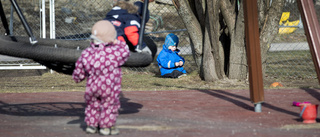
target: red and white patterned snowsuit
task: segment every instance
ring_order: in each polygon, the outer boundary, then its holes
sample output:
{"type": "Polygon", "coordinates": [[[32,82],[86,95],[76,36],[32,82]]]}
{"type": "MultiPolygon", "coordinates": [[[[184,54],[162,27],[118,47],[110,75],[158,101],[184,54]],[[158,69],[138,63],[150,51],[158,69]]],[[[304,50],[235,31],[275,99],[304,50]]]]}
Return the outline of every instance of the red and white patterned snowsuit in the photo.
{"type": "Polygon", "coordinates": [[[77,83],[83,80],[87,77],[86,89],[84,97],[86,102],[85,115],[85,121],[88,126],[98,127],[103,128],[108,128],[115,125],[118,114],[118,110],[120,106],[119,96],[121,91],[121,82],[122,78],[121,69],[121,65],[123,65],[128,58],[130,54],[128,47],[125,42],[117,41],[117,43],[106,46],[101,44],[97,47],[91,42],[91,46],[84,50],[79,58],[76,63],[75,69],[72,76],[77,83]]]}

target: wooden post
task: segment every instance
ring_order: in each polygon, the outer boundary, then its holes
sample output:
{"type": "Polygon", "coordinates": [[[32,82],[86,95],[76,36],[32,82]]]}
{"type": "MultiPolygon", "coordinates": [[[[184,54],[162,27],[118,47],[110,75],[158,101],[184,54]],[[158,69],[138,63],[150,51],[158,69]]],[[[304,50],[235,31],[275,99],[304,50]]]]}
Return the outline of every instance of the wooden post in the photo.
{"type": "Polygon", "coordinates": [[[320,63],[319,65],[320,57],[320,29],[319,24],[316,13],[314,7],[313,0],[299,0],[297,1],[302,19],[304,28],[307,38],[308,43],[312,57],[317,75],[318,81],[320,85],[320,63]]]}
{"type": "Polygon", "coordinates": [[[264,90],[263,86],[262,69],[261,57],[260,46],[259,32],[258,17],[258,13],[257,0],[244,0],[243,3],[244,8],[245,26],[246,47],[247,51],[248,63],[249,73],[250,97],[251,101],[255,104],[255,111],[257,112],[261,112],[261,104],[264,100],[264,90]]]}

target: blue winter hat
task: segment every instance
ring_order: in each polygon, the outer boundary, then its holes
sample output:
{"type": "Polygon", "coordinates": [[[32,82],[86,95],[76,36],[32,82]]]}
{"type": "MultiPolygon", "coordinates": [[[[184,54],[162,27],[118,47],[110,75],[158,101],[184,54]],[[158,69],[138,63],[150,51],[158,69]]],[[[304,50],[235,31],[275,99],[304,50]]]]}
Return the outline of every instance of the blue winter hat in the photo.
{"type": "Polygon", "coordinates": [[[166,48],[168,48],[170,46],[176,46],[177,47],[179,43],[179,39],[175,34],[171,33],[167,35],[165,41],[166,48]]]}

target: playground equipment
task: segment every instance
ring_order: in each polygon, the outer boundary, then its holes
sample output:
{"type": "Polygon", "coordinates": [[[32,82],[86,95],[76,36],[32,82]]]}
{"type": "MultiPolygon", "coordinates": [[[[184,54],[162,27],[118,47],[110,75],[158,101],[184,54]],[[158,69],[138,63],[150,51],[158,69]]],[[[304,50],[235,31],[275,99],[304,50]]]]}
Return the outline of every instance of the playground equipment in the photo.
{"type": "MultiPolygon", "coordinates": [[[[244,0],[244,5],[245,27],[246,39],[248,63],[249,75],[250,97],[251,101],[254,103],[255,107],[254,106],[255,112],[261,112],[261,105],[264,101],[264,94],[262,74],[262,70],[260,50],[259,32],[258,21],[258,16],[257,1],[252,1],[244,0]]],[[[310,49],[317,74],[319,83],[320,83],[320,63],[319,65],[320,59],[320,29],[319,25],[312,0],[298,0],[298,5],[302,18],[303,23],[307,38],[310,49]]]]}
{"type": "Polygon", "coordinates": [[[272,88],[277,87],[283,87],[283,85],[282,84],[278,82],[276,82],[272,83],[269,87],[274,87],[272,88]]]}
{"type": "Polygon", "coordinates": [[[262,68],[261,58],[259,34],[258,16],[257,1],[252,1],[244,0],[243,3],[244,10],[245,24],[245,30],[247,50],[248,64],[249,76],[250,98],[253,103],[254,103],[254,108],[255,112],[261,112],[261,105],[264,101],[264,91],[263,87],[262,68]]]}
{"type": "Polygon", "coordinates": [[[305,102],[298,102],[294,101],[292,105],[295,106],[299,107],[303,104],[309,104],[311,103],[307,101],[305,102]]]}
{"type": "MultiPolygon", "coordinates": [[[[24,37],[12,36],[9,30],[8,23],[5,16],[1,1],[0,2],[0,14],[3,25],[6,31],[5,35],[0,36],[0,54],[12,56],[32,59],[49,68],[53,70],[67,74],[72,74],[76,60],[80,57],[82,51],[90,45],[88,41],[80,41],[52,39],[36,39],[32,32],[32,30],[29,26],[16,1],[14,0],[10,0],[22,23],[29,37],[30,38],[24,37]]],[[[139,37],[139,43],[145,42],[150,49],[152,54],[147,53],[143,52],[131,52],[131,55],[128,60],[124,65],[128,67],[144,67],[150,65],[152,62],[157,50],[156,44],[148,37],[139,37]]],[[[140,31],[140,36],[144,36],[144,31],[140,31]]],[[[145,22],[140,24],[142,24],[142,28],[144,29],[145,22]]],[[[145,13],[142,20],[145,21],[145,13]]],[[[147,9],[147,5],[143,7],[147,9]]],[[[147,0],[145,4],[148,4],[147,0]]]]}
{"type": "Polygon", "coordinates": [[[283,12],[280,20],[279,23],[280,26],[279,31],[278,33],[281,34],[288,34],[293,33],[296,29],[297,31],[297,26],[298,26],[300,22],[301,24],[300,20],[290,21],[289,22],[290,12],[283,12]]]}
{"type": "Polygon", "coordinates": [[[317,110],[318,106],[317,104],[303,103],[301,104],[300,105],[300,116],[303,120],[303,123],[316,123],[317,114],[317,110]]]}

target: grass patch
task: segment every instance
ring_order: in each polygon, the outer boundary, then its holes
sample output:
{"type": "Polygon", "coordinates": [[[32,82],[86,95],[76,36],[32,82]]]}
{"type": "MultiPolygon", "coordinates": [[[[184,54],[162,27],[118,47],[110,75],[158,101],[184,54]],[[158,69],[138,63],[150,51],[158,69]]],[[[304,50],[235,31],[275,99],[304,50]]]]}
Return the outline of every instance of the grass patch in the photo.
{"type": "MultiPolygon", "coordinates": [[[[66,75],[57,73],[52,74],[48,72],[41,75],[36,74],[36,75],[31,76],[31,75],[27,76],[23,76],[19,77],[20,76],[6,77],[1,77],[0,80],[1,81],[0,86],[0,93],[15,93],[34,92],[48,92],[57,91],[55,92],[64,91],[84,91],[84,84],[77,84],[72,81],[72,77],[70,75],[66,75]]],[[[21,74],[22,73],[18,73],[17,75],[21,74]]]]}
{"type": "MultiPolygon", "coordinates": [[[[192,89],[196,90],[207,89],[249,89],[249,84],[247,80],[242,81],[225,79],[213,82],[208,82],[202,81],[195,67],[195,64],[192,64],[192,60],[191,56],[185,56],[185,59],[188,60],[188,75],[179,79],[169,79],[160,77],[159,71],[156,62],[146,68],[139,68],[135,69],[131,68],[123,68],[122,91],[150,91],[173,90],[188,90],[192,89]]],[[[318,88],[319,85],[312,60],[309,51],[286,51],[284,52],[269,52],[268,55],[266,74],[264,78],[264,87],[269,89],[269,85],[274,82],[279,82],[285,86],[285,88],[314,88],[318,88]]],[[[71,91],[84,91],[86,82],[84,81],[78,84],[73,81],[71,76],[54,72],[52,75],[47,69],[43,72],[39,72],[39,70],[0,70],[0,93],[14,93],[37,92],[48,92],[71,91]]]]}
{"type": "Polygon", "coordinates": [[[267,76],[268,76],[272,78],[291,79],[306,79],[315,78],[317,77],[312,59],[310,52],[311,51],[280,51],[278,52],[270,52],[268,53],[267,66],[266,72],[267,76]]]}
{"type": "Polygon", "coordinates": [[[304,50],[306,51],[289,51],[269,52],[268,55],[266,73],[264,80],[265,87],[269,85],[274,82],[278,82],[282,83],[285,87],[298,88],[319,88],[319,84],[310,52],[309,50],[304,50]]]}
{"type": "MultiPolygon", "coordinates": [[[[122,91],[146,91],[177,90],[204,89],[239,89],[248,88],[248,84],[244,81],[230,80],[226,80],[214,82],[206,82],[201,80],[199,76],[197,71],[193,71],[186,76],[178,79],[174,79],[162,78],[158,74],[150,72],[140,72],[134,71],[127,69],[123,69],[122,91]]],[[[77,84],[73,81],[71,76],[63,74],[46,72],[42,74],[31,75],[25,76],[18,76],[22,73],[16,72],[17,76],[9,76],[0,78],[0,93],[15,93],[38,92],[48,92],[71,91],[85,91],[85,81],[77,84]]],[[[0,71],[0,73],[5,73],[4,71],[0,71]]],[[[9,70],[12,72],[13,70],[9,70]]]]}

